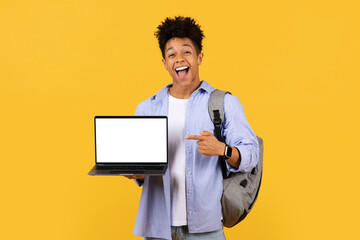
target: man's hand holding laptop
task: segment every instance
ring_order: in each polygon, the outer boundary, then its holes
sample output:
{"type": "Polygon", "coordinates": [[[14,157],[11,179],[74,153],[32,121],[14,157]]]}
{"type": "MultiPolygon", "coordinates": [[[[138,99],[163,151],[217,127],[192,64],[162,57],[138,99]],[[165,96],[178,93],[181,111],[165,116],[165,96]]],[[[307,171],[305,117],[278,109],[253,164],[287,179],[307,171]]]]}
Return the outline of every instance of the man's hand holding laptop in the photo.
{"type": "Polygon", "coordinates": [[[123,176],[129,179],[137,179],[141,180],[144,179],[145,176],[143,175],[125,175],[123,176]]]}

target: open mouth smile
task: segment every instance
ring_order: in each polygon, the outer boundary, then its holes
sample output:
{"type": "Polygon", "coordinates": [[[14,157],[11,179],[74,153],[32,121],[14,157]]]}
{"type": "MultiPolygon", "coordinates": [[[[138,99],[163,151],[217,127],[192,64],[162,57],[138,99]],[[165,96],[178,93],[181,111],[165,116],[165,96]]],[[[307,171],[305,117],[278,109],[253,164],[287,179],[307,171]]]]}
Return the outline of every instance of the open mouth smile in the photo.
{"type": "Polygon", "coordinates": [[[187,66],[182,66],[184,67],[179,67],[175,69],[177,76],[181,79],[185,78],[189,70],[189,67],[187,66]]]}

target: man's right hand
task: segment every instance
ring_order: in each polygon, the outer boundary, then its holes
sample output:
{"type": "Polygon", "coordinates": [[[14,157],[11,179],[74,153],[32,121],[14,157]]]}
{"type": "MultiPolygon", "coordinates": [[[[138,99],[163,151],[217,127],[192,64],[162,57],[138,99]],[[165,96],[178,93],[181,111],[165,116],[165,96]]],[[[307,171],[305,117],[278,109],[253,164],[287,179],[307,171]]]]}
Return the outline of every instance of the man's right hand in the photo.
{"type": "Polygon", "coordinates": [[[135,179],[142,180],[146,177],[143,175],[125,175],[123,176],[129,179],[135,179]]]}

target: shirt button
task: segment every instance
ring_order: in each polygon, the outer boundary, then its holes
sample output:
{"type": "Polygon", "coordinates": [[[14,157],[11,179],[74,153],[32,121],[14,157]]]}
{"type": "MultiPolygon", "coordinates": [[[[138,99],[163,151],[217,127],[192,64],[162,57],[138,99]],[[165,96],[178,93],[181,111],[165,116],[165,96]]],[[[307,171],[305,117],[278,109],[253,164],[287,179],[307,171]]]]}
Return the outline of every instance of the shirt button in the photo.
{"type": "Polygon", "coordinates": [[[192,153],[190,152],[192,151],[187,151],[188,154],[192,153]]]}
{"type": "Polygon", "coordinates": [[[190,173],[192,172],[188,171],[188,175],[192,174],[190,173]]]}
{"type": "Polygon", "coordinates": [[[191,216],[192,212],[191,211],[188,212],[191,216]]]}
{"type": "Polygon", "coordinates": [[[188,194],[191,194],[193,192],[190,190],[189,189],[188,194]]]}
{"type": "Polygon", "coordinates": [[[190,132],[186,131],[186,135],[190,134],[188,133],[190,132]]]}

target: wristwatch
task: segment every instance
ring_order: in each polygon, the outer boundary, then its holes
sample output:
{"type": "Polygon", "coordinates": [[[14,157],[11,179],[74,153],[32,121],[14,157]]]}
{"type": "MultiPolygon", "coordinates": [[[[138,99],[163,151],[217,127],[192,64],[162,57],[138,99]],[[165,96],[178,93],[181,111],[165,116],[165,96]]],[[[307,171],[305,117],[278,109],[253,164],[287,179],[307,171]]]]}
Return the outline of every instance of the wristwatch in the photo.
{"type": "Polygon", "coordinates": [[[227,159],[231,157],[232,155],[232,150],[231,146],[227,145],[226,144],[224,155],[225,159],[227,159]]]}

